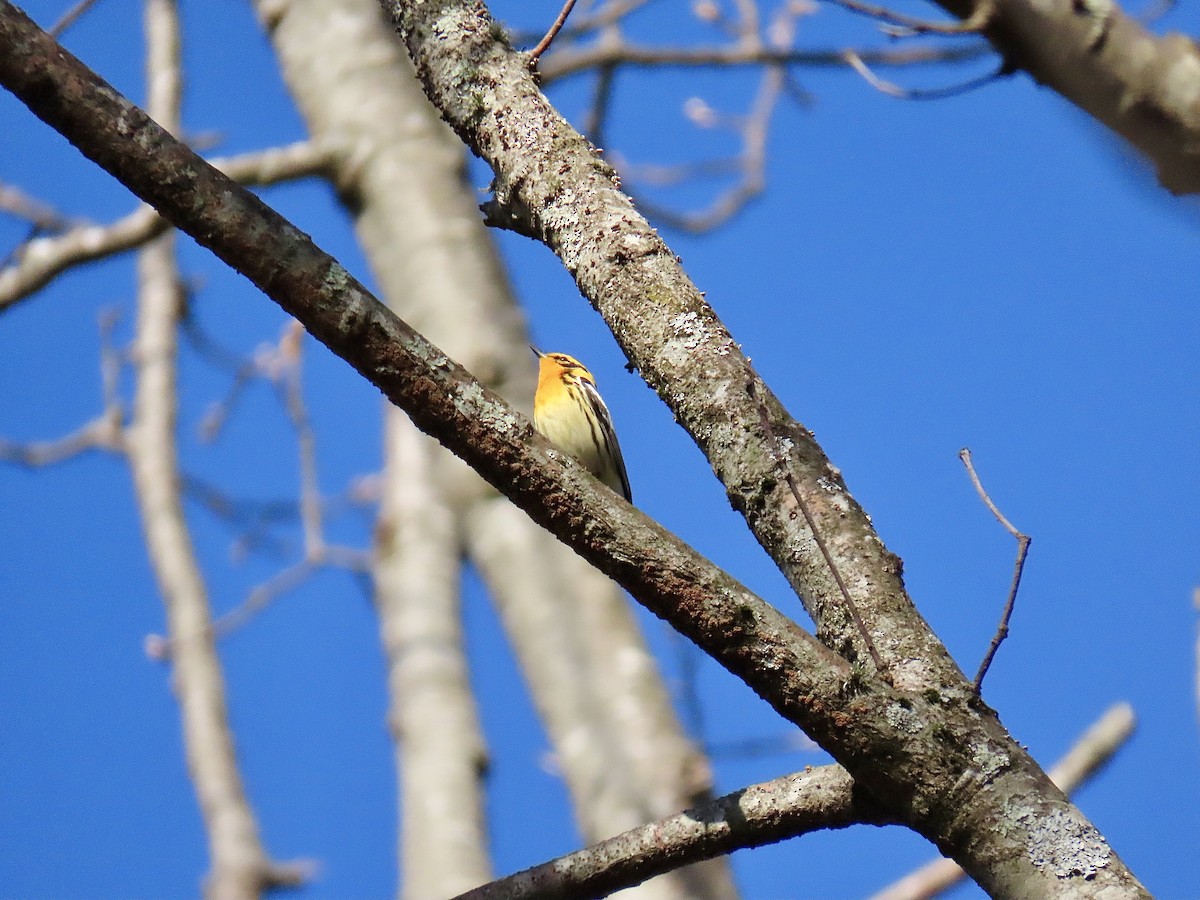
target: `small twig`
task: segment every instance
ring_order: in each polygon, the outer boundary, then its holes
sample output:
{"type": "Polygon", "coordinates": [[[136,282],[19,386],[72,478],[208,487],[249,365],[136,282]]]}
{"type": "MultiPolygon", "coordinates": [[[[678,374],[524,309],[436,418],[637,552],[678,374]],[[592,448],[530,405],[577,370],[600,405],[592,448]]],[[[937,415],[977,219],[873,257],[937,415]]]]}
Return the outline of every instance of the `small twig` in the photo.
{"type": "Polygon", "coordinates": [[[24,443],[15,442],[0,438],[0,460],[29,468],[35,468],[57,464],[80,455],[87,451],[97,449],[116,451],[122,449],[120,419],[114,421],[114,410],[106,410],[97,417],[69,434],[57,439],[24,443]]]}
{"type": "Polygon", "coordinates": [[[679,668],[679,686],[677,694],[677,702],[683,722],[692,739],[711,757],[708,745],[706,718],[698,687],[699,677],[699,664],[704,655],[689,641],[672,628],[665,631],[676,650],[676,656],[679,668]]]}
{"type": "MultiPolygon", "coordinates": [[[[18,247],[0,270],[0,313],[13,304],[27,297],[68,269],[84,263],[142,246],[168,229],[169,225],[150,206],[143,206],[109,225],[81,225],[54,236],[33,239],[18,247]]],[[[284,147],[213,160],[213,164],[231,177],[246,184],[267,185],[309,176],[328,171],[339,149],[334,141],[311,142],[305,141],[284,147]]]]}
{"type": "Polygon", "coordinates": [[[979,496],[1000,523],[1017,540],[1017,551],[1012,582],[1000,622],[973,682],[973,688],[976,695],[980,694],[982,682],[1000,645],[1009,633],[1009,623],[1013,612],[1027,554],[1032,538],[1020,532],[1003,514],[991,499],[984,488],[974,468],[971,457],[971,451],[967,448],[962,448],[959,455],[979,496]]]}
{"type": "Polygon", "coordinates": [[[951,22],[935,22],[908,16],[894,11],[886,7],[863,2],[859,0],[826,0],[845,9],[893,25],[900,26],[909,34],[930,34],[953,35],[978,33],[987,25],[991,18],[994,10],[993,0],[981,0],[976,6],[970,16],[963,20],[951,22]]]}
{"type": "Polygon", "coordinates": [[[605,129],[614,88],[616,68],[610,64],[599,67],[592,101],[584,118],[583,131],[595,146],[602,149],[606,143],[605,129]]]}
{"type": "Polygon", "coordinates": [[[737,117],[719,113],[697,98],[689,102],[688,115],[700,127],[726,127],[736,131],[741,139],[742,149],[739,157],[688,163],[667,167],[640,167],[630,172],[630,179],[666,185],[697,177],[716,177],[735,173],[740,176],[732,186],[720,193],[706,209],[678,214],[639,196],[638,205],[652,217],[671,227],[691,233],[701,233],[714,229],[736,215],[761,194],[765,187],[768,136],[771,120],[787,82],[785,68],[771,65],[765,72],[757,95],[749,112],[737,117]]]}
{"type": "MultiPolygon", "coordinates": [[[[841,594],[847,614],[853,622],[870,655],[878,674],[884,678],[889,677],[881,657],[868,631],[859,611],[806,502],[803,498],[790,469],[779,462],[785,479],[810,532],[841,594]]],[[[758,398],[755,391],[752,373],[747,372],[747,392],[756,401],[762,427],[769,442],[771,455],[778,459],[777,447],[778,443],[771,426],[766,408],[758,398]]]]}
{"type": "Polygon", "coordinates": [[[112,345],[111,335],[118,318],[114,311],[106,310],[99,316],[100,348],[100,370],[102,386],[103,408],[97,416],[74,431],[60,438],[23,443],[0,438],[0,461],[32,468],[54,465],[96,449],[122,454],[125,449],[124,423],[125,411],[119,395],[119,378],[122,361],[121,355],[112,345]]]}
{"type": "Polygon", "coordinates": [[[882,93],[899,99],[912,100],[936,100],[956,96],[982,87],[1008,74],[1009,70],[1007,63],[1002,62],[994,71],[958,84],[940,88],[924,89],[913,89],[905,88],[877,76],[867,65],[859,54],[852,50],[845,50],[842,55],[847,64],[870,85],[882,93]]]}
{"type": "Polygon", "coordinates": [[[39,233],[58,232],[84,224],[81,220],[71,218],[59,212],[45,202],[29,196],[15,186],[0,183],[0,211],[22,219],[33,225],[39,233]]]}
{"type": "Polygon", "coordinates": [[[566,0],[555,21],[542,39],[529,53],[530,65],[535,65],[540,56],[547,50],[563,27],[577,0],[566,0]]]}
{"type": "MultiPolygon", "coordinates": [[[[576,40],[590,34],[616,25],[624,18],[649,2],[649,0],[613,0],[590,13],[585,7],[576,14],[572,25],[561,32],[560,37],[564,40],[576,40]]],[[[511,32],[510,37],[515,44],[527,44],[536,40],[539,34],[518,29],[511,32]]]]}
{"type": "Polygon", "coordinates": [[[297,321],[291,319],[286,326],[277,349],[283,366],[280,376],[280,388],[285,409],[296,432],[300,470],[300,507],[306,559],[313,559],[321,555],[324,548],[322,512],[316,462],[316,441],[304,400],[301,383],[304,327],[297,321]]]}
{"type": "MultiPolygon", "coordinates": [[[[730,68],[768,65],[799,66],[818,68],[840,68],[846,66],[845,51],[841,49],[810,49],[780,48],[758,44],[747,46],[739,42],[722,45],[685,47],[642,45],[623,40],[608,40],[557,51],[547,57],[539,70],[544,84],[592,70],[605,64],[638,68],[664,67],[671,68],[730,68]]],[[[980,41],[964,46],[925,46],[887,47],[859,50],[856,54],[871,65],[895,67],[941,63],[961,63],[994,53],[990,44],[980,41]]]]}
{"type": "Polygon", "coordinates": [[[777,735],[764,737],[714,742],[703,746],[710,759],[742,760],[797,753],[812,753],[820,751],[820,746],[798,729],[777,735]]]}
{"type": "MultiPolygon", "coordinates": [[[[212,621],[208,633],[214,641],[219,641],[246,625],[282,595],[297,588],[322,570],[328,568],[342,569],[355,576],[368,572],[370,564],[370,553],[352,548],[326,545],[314,558],[303,560],[280,571],[251,590],[242,603],[212,621]]],[[[157,661],[165,661],[173,655],[173,640],[158,634],[149,634],[144,641],[144,650],[148,657],[157,661]]]]}
{"type": "Polygon", "coordinates": [[[47,32],[53,37],[58,38],[95,4],[96,0],[80,0],[65,13],[59,19],[47,32]]]}

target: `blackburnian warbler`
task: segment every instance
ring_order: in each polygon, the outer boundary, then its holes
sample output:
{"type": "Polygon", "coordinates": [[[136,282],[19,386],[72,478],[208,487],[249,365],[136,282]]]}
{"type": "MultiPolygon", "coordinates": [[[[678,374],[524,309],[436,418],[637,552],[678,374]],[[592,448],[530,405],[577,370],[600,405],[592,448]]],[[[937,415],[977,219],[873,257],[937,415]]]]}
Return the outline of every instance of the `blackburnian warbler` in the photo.
{"type": "Polygon", "coordinates": [[[631,503],[631,491],[622,455],[609,412],[596,387],[594,379],[589,370],[571,356],[561,353],[543,353],[531,347],[539,359],[539,378],[534,400],[534,423],[537,430],[560,449],[576,458],[589,472],[631,503]]]}

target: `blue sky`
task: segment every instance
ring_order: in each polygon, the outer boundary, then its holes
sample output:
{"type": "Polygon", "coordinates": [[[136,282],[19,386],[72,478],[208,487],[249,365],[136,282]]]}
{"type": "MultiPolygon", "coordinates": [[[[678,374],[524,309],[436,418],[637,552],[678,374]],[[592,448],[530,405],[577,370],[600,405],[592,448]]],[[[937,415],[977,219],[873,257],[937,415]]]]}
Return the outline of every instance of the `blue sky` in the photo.
{"type": "MultiPolygon", "coordinates": [[[[920,104],[883,97],[850,72],[797,72],[816,104],[780,106],[771,135],[767,194],[724,228],[702,237],[663,233],[766,380],[823,445],[904,565],[911,595],[964,669],[973,673],[993,631],[1011,574],[1014,545],[977,500],[956,455],[966,445],[996,502],[1034,541],[1010,637],[989,675],[984,694],[1017,739],[1048,765],[1112,702],[1129,700],[1141,722],[1134,740],[1076,799],[1155,894],[1170,898],[1200,894],[1191,859],[1200,827],[1192,590],[1200,584],[1200,373],[1196,204],[1169,198],[1113,138],[1059,98],[1020,75],[958,98],[920,104]]],[[[0,897],[187,897],[206,869],[203,834],[184,766],[168,671],[142,654],[144,636],[163,630],[162,609],[142,545],[126,469],[99,453],[39,472],[0,466],[0,860],[0,897]]],[[[277,857],[316,857],[323,868],[303,897],[386,897],[394,891],[394,775],[386,730],[382,656],[368,599],[348,576],[328,572],[288,595],[221,645],[239,751],[267,845],[277,857]]],[[[497,236],[538,346],[579,356],[595,372],[618,426],[638,505],[785,611],[802,617],[799,604],[727,504],[704,460],[649,389],[624,371],[621,351],[549,251],[507,233],[497,236]]],[[[61,436],[99,411],[97,317],[104,308],[123,312],[117,338],[128,340],[133,301],[132,261],[127,257],[64,276],[43,293],[0,317],[0,437],[26,441],[61,436]]],[[[546,747],[491,610],[468,575],[468,632],[492,757],[495,865],[505,873],[578,846],[560,782],[543,768],[546,747]]],[[[188,130],[218,133],[221,154],[299,139],[303,129],[274,72],[268,47],[242,2],[187,7],[188,130]]],[[[187,472],[263,501],[295,497],[296,456],[284,415],[265,386],[249,390],[215,445],[197,436],[204,411],[227,394],[231,379],[184,350],[180,444],[187,472]]],[[[736,855],[737,878],[748,900],[866,895],[934,853],[922,839],[901,830],[860,828],[736,855]]],[[[610,143],[634,161],[667,163],[728,153],[728,138],[692,127],[680,110],[691,95],[731,112],[747,104],[755,73],[659,71],[620,80],[610,143]]],[[[70,213],[107,221],[134,207],[129,195],[5,94],[0,95],[0,177],[70,213]]],[[[319,435],[321,488],[333,496],[379,465],[378,392],[311,341],[304,388],[319,435]]],[[[183,271],[197,283],[196,316],[212,334],[242,354],[278,337],[284,316],[245,282],[184,240],[183,271]]],[[[284,526],[282,555],[237,557],[237,534],[193,502],[187,508],[216,609],[227,610],[299,552],[297,529],[284,526]]],[[[68,33],[65,44],[130,96],[142,99],[140,11],[134,0],[109,0],[68,33]]],[[[715,745],[794,731],[715,664],[699,661],[704,738],[715,745]]],[[[328,188],[305,184],[266,190],[264,197],[365,279],[368,272],[328,188]]],[[[717,757],[722,792],[824,761],[819,752],[717,757]]],[[[826,7],[800,25],[801,44],[875,43],[870,24],[826,7]]],[[[644,627],[675,683],[686,648],[647,616],[644,627]]],[[[555,3],[495,4],[496,14],[521,27],[551,19],[555,3]]],[[[371,516],[351,510],[330,524],[334,540],[366,546],[371,516]]],[[[906,83],[949,84],[992,65],[985,61],[961,69],[887,74],[906,83]]],[[[631,26],[661,36],[687,9],[665,1],[631,26]]],[[[563,111],[578,122],[589,95],[582,79],[550,89],[563,111]]],[[[1196,7],[1183,5],[1163,27],[1200,33],[1196,7]]],[[[659,198],[701,207],[712,191],[692,186],[659,198]]],[[[34,2],[25,9],[47,26],[67,3],[34,2]]],[[[21,224],[0,216],[0,248],[20,240],[21,224]]]]}

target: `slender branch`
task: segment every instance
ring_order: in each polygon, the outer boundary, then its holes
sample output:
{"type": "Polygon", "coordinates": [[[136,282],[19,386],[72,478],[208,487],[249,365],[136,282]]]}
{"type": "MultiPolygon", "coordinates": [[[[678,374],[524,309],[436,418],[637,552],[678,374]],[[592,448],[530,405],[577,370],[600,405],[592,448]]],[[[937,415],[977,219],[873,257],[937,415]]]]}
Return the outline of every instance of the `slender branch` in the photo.
{"type": "Polygon", "coordinates": [[[459,588],[463,563],[448,484],[436,476],[441,448],[418,430],[401,411],[388,406],[385,416],[383,497],[375,534],[373,602],[378,613],[380,638],[386,655],[389,696],[388,718],[399,785],[400,818],[398,860],[407,898],[447,897],[494,878],[488,851],[485,781],[488,759],[486,742],[471,684],[459,588]]]}
{"type": "Polygon", "coordinates": [[[64,13],[60,18],[47,32],[52,36],[59,37],[91,8],[98,0],[79,0],[64,13]]]}
{"type": "MultiPolygon", "coordinates": [[[[326,544],[315,554],[281,570],[251,590],[244,601],[213,621],[206,632],[215,643],[244,627],[281,596],[298,588],[324,569],[339,569],[356,575],[370,572],[370,554],[362,550],[326,544]]],[[[166,661],[177,652],[177,640],[157,634],[149,634],[144,641],[144,649],[148,657],[157,661],[166,661]]]]}
{"type": "MultiPolygon", "coordinates": [[[[747,787],[700,806],[631,830],[588,847],[506,877],[463,894],[456,900],[548,900],[569,895],[573,900],[595,899],[643,882],[678,865],[747,848],[764,846],[817,831],[863,824],[898,824],[868,800],[841,766],[826,765],[747,787]]],[[[1064,792],[1071,793],[1105,766],[1132,734],[1135,722],[1131,707],[1123,703],[1109,708],[1050,770],[1049,775],[1064,792]]],[[[911,900],[932,896],[965,878],[962,868],[941,858],[876,894],[871,900],[911,900]]]]}
{"type": "Polygon", "coordinates": [[[90,450],[97,449],[119,452],[123,449],[122,415],[119,409],[107,409],[97,417],[62,437],[51,440],[22,443],[0,438],[0,460],[25,467],[34,468],[58,464],[90,450]]]}
{"type": "MultiPolygon", "coordinates": [[[[65,271],[88,262],[140,247],[167,230],[170,225],[148,206],[144,206],[108,225],[83,225],[59,235],[35,239],[18,249],[13,263],[0,270],[0,313],[17,302],[30,296],[65,271]]],[[[337,150],[333,145],[304,141],[289,146],[212,160],[214,166],[241,183],[265,186],[326,172],[337,150]]]]}
{"type": "MultiPolygon", "coordinates": [[[[672,212],[643,200],[640,204],[652,216],[671,226],[693,233],[701,233],[720,226],[738,213],[764,191],[766,180],[767,145],[771,120],[785,85],[787,76],[784,68],[771,66],[764,73],[758,94],[749,113],[732,124],[742,140],[742,152],[736,160],[718,161],[710,166],[714,170],[729,166],[740,175],[736,183],[717,197],[708,209],[699,212],[682,214],[672,212]]],[[[717,117],[700,113],[694,115],[697,120],[706,124],[717,117]]]]}
{"type": "Polygon", "coordinates": [[[0,211],[4,212],[28,221],[40,232],[57,232],[81,224],[76,220],[72,220],[42,201],[29,196],[15,186],[0,183],[0,211]]]}
{"type": "Polygon", "coordinates": [[[583,130],[598,148],[603,148],[606,143],[606,129],[611,102],[616,82],[616,68],[612,66],[603,66],[598,69],[592,99],[585,114],[583,130]]]}
{"type": "MultiPolygon", "coordinates": [[[[1076,742],[1072,748],[1050,768],[1047,774],[1064,793],[1071,794],[1103,769],[1132,735],[1136,725],[1136,718],[1132,708],[1126,703],[1118,703],[1109,708],[1076,742]]],[[[965,879],[966,875],[960,866],[951,860],[942,858],[935,860],[910,873],[872,896],[869,900],[926,900],[947,890],[965,879]]]]}
{"type": "MultiPolygon", "coordinates": [[[[745,46],[740,43],[707,47],[665,47],[641,45],[622,40],[604,42],[549,54],[538,66],[542,82],[548,83],[607,65],[637,68],[733,68],[741,66],[779,65],[842,69],[848,66],[844,49],[803,49],[779,48],[766,45],[745,46]]],[[[855,52],[868,64],[879,67],[920,65],[971,61],[994,53],[988,44],[981,42],[959,47],[917,47],[862,49],[855,52]]]]}
{"type": "Polygon", "coordinates": [[[540,57],[550,46],[563,27],[577,0],[566,0],[553,24],[536,46],[530,51],[529,56],[531,64],[535,64],[540,57]]]}
{"type": "Polygon", "coordinates": [[[969,448],[962,448],[959,455],[979,496],[1000,523],[1017,540],[1017,551],[1012,581],[1000,622],[973,682],[973,688],[976,695],[980,693],[982,682],[1000,645],[1008,634],[1010,620],[1013,612],[1028,551],[1032,538],[1018,531],[1001,512],[984,489],[973,465],[969,448]]]}
{"type": "Polygon", "coordinates": [[[957,84],[939,88],[925,89],[904,88],[894,83],[881,78],[873,72],[855,51],[847,50],[845,56],[847,62],[869,85],[885,95],[907,100],[937,100],[960,95],[978,89],[1012,73],[1007,64],[1003,62],[993,71],[957,84]]]}
{"type": "Polygon", "coordinates": [[[300,509],[305,547],[305,559],[312,560],[321,555],[324,545],[320,492],[317,473],[315,436],[309,418],[301,387],[303,326],[293,319],[286,327],[279,344],[278,352],[282,365],[280,380],[285,409],[296,433],[300,475],[300,509]]]}
{"type": "Polygon", "coordinates": [[[100,370],[103,404],[102,411],[94,418],[69,434],[53,440],[29,442],[15,442],[0,437],[0,460],[13,464],[32,468],[58,464],[93,449],[100,449],[115,453],[124,453],[126,449],[125,420],[125,407],[119,393],[119,379],[122,363],[121,353],[112,344],[112,334],[118,318],[114,312],[105,310],[99,316],[100,348],[100,370]]]}
{"type": "MultiPolygon", "coordinates": [[[[610,28],[616,25],[631,13],[646,5],[651,0],[610,0],[591,12],[584,11],[576,15],[571,26],[564,29],[559,42],[560,46],[566,41],[575,41],[593,32],[610,28]]],[[[539,37],[538,33],[516,30],[510,33],[510,37],[516,44],[527,44],[539,37]]]]}
{"type": "MultiPolygon", "coordinates": [[[[133,422],[129,430],[128,451],[148,552],[162,592],[174,654],[174,682],[181,713],[188,766],[206,826],[211,862],[204,894],[213,900],[256,900],[266,888],[303,883],[311,875],[309,863],[277,864],[268,858],[238,768],[225,700],[223,677],[212,640],[207,591],[195,556],[179,493],[178,462],[175,432],[177,413],[177,334],[183,294],[176,267],[173,234],[164,234],[138,253],[137,379],[133,422]]],[[[166,129],[179,130],[182,82],[178,11],[174,0],[148,0],[146,7],[148,104],[166,129]]]]}
{"type": "MultiPolygon", "coordinates": [[[[216,620],[208,631],[216,641],[245,625],[281,595],[295,589],[325,567],[344,568],[354,573],[367,573],[370,567],[370,554],[348,548],[326,545],[323,535],[324,504],[320,494],[316,464],[316,441],[304,400],[301,383],[304,329],[294,318],[286,324],[277,344],[256,354],[253,368],[276,384],[283,405],[295,431],[299,455],[300,481],[299,515],[304,539],[303,559],[279,572],[252,590],[243,603],[216,620]]],[[[162,660],[171,654],[173,641],[152,634],[146,641],[147,654],[162,660]]],[[[209,489],[203,493],[212,502],[214,493],[209,489]]]]}
{"type": "Polygon", "coordinates": [[[912,17],[894,11],[886,7],[854,0],[826,0],[844,9],[901,27],[911,34],[961,35],[981,32],[988,24],[994,12],[993,0],[978,0],[972,13],[964,20],[948,22],[935,22],[912,17]]]}
{"type": "MultiPolygon", "coordinates": [[[[885,677],[889,677],[883,660],[852,596],[844,578],[813,515],[798,486],[792,473],[784,463],[784,455],[778,454],[779,469],[783,473],[795,503],[802,514],[825,563],[828,567],[842,597],[845,610],[855,627],[864,645],[868,650],[876,672],[885,677]]],[[[764,429],[772,447],[772,453],[778,453],[774,449],[779,443],[774,433],[767,408],[759,402],[758,409],[760,426],[764,429]]],[[[758,400],[753,378],[747,377],[746,390],[752,399],[758,400]]],[[[747,363],[748,376],[750,371],[747,363]]]]}
{"type": "Polygon", "coordinates": [[[847,827],[858,823],[889,824],[893,821],[856,790],[853,780],[840,766],[826,765],[747,787],[710,802],[667,818],[635,828],[571,854],[540,864],[462,894],[455,900],[547,900],[564,897],[580,900],[605,897],[616,891],[636,885],[683,864],[711,858],[748,847],[762,846],[818,830],[847,827]]]}

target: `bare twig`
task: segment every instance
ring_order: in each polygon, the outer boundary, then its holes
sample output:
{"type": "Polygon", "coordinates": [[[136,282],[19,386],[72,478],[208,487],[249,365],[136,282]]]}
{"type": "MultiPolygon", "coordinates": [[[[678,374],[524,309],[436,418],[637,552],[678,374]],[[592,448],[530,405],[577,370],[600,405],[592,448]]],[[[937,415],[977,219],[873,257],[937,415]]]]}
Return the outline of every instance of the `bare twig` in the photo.
{"type": "MultiPolygon", "coordinates": [[[[595,44],[552,53],[540,63],[539,72],[544,83],[582,73],[606,64],[634,68],[700,68],[704,67],[725,68],[768,65],[801,66],[816,68],[844,68],[849,65],[843,49],[797,49],[760,45],[744,46],[739,43],[706,47],[647,46],[624,41],[602,41],[595,44]]],[[[862,49],[855,52],[866,64],[877,67],[900,67],[938,63],[961,63],[994,53],[987,43],[979,42],[957,47],[917,47],[862,49]]]]}
{"type": "Polygon", "coordinates": [[[234,497],[223,490],[184,472],[181,476],[181,487],[186,497],[199,503],[207,512],[236,532],[231,554],[232,558],[237,561],[252,553],[277,559],[291,559],[297,554],[296,544],[285,537],[276,536],[271,530],[275,524],[295,521],[299,516],[295,500],[256,500],[234,497]]]}
{"type": "Polygon", "coordinates": [[[44,202],[29,196],[15,186],[0,183],[0,212],[5,212],[29,222],[40,232],[58,232],[83,224],[78,220],[67,217],[44,202]]]}
{"type": "Polygon", "coordinates": [[[602,66],[598,71],[592,99],[584,118],[583,130],[595,146],[603,148],[606,142],[605,130],[616,78],[615,66],[602,66]]]}
{"type": "MultiPolygon", "coordinates": [[[[591,33],[611,27],[634,11],[647,4],[650,0],[612,0],[602,5],[594,13],[582,8],[576,15],[570,27],[564,28],[558,38],[559,46],[568,41],[574,41],[591,33]]],[[[510,34],[510,38],[517,44],[529,44],[539,37],[539,33],[517,30],[510,34]]]]}
{"type": "Polygon", "coordinates": [[[904,88],[894,83],[881,78],[873,72],[858,53],[852,50],[846,50],[843,55],[847,63],[855,71],[870,85],[882,93],[899,99],[912,100],[937,100],[959,95],[982,87],[1008,74],[1009,69],[1007,64],[1003,62],[992,72],[947,87],[927,89],[918,89],[904,88]]]}
{"type": "MultiPolygon", "coordinates": [[[[15,253],[15,261],[0,270],[0,312],[30,295],[70,268],[101,258],[139,247],[166,231],[168,226],[151,207],[144,206],[111,224],[79,226],[59,235],[31,240],[15,253]]],[[[305,141],[291,145],[212,161],[213,165],[244,184],[266,185],[313,175],[327,170],[337,150],[330,144],[305,141]]]]}
{"type": "Polygon", "coordinates": [[[0,437],[0,460],[13,464],[32,468],[58,464],[93,449],[99,449],[121,454],[125,449],[124,417],[125,411],[119,395],[118,383],[122,362],[121,355],[112,344],[112,332],[118,319],[113,311],[103,311],[99,319],[100,342],[100,371],[102,387],[103,409],[96,417],[65,436],[51,440],[31,442],[15,442],[0,437]]]}
{"type": "Polygon", "coordinates": [[[855,0],[826,0],[849,11],[864,15],[894,25],[900,26],[907,34],[929,34],[956,35],[978,33],[986,27],[994,12],[994,0],[980,0],[971,14],[965,20],[946,22],[935,22],[908,16],[894,11],[886,7],[855,0]]]}
{"type": "MultiPolygon", "coordinates": [[[[791,494],[838,588],[847,617],[851,619],[881,678],[888,679],[889,674],[843,577],[813,516],[808,504],[803,497],[790,469],[781,464],[791,494]]],[[[772,454],[777,455],[776,447],[779,443],[771,427],[768,412],[756,395],[753,377],[747,377],[746,388],[751,397],[757,402],[761,425],[770,444],[772,454]]],[[[749,375],[749,361],[747,367],[749,375]]]]}
{"type": "Polygon", "coordinates": [[[23,443],[0,438],[0,459],[6,462],[31,468],[54,465],[93,449],[116,451],[122,450],[122,425],[120,409],[109,409],[74,431],[57,439],[23,443]]]}
{"type": "Polygon", "coordinates": [[[530,63],[535,64],[540,57],[550,46],[563,27],[577,0],[566,0],[556,19],[547,32],[533,49],[529,52],[530,63]]]}
{"type": "MultiPolygon", "coordinates": [[[[764,75],[758,94],[750,112],[731,124],[740,134],[743,146],[741,155],[736,159],[710,161],[659,170],[658,177],[664,181],[672,177],[682,180],[689,173],[712,174],[735,171],[741,175],[736,183],[717,197],[707,209],[690,213],[677,213],[639,197],[639,204],[653,217],[672,227],[693,233],[700,233],[714,229],[732,218],[763,192],[765,187],[767,148],[771,118],[786,83],[786,71],[778,66],[768,68],[764,75]]],[[[721,120],[713,115],[711,121],[718,124],[721,120]]]]}
{"type": "Polygon", "coordinates": [[[986,492],[974,468],[969,448],[964,448],[958,453],[977,492],[985,504],[1001,524],[1017,540],[1017,551],[1012,581],[1000,622],[973,682],[973,688],[976,695],[980,694],[982,682],[1000,645],[1008,635],[1009,625],[1019,587],[1026,558],[1032,538],[1022,533],[1005,517],[986,492]]]}
{"type": "Polygon", "coordinates": [[[96,0],[79,0],[48,30],[49,34],[57,38],[61,36],[64,32],[80,18],[95,4],[96,0]]]}
{"type": "MultiPolygon", "coordinates": [[[[281,596],[298,588],[324,569],[340,569],[356,575],[370,571],[370,554],[365,551],[340,546],[326,545],[313,556],[285,568],[251,590],[244,601],[213,621],[207,632],[213,641],[219,641],[244,627],[281,596]]],[[[147,656],[157,661],[164,661],[175,655],[177,643],[175,639],[151,633],[145,638],[144,647],[147,656]]]]}
{"type": "MultiPolygon", "coordinates": [[[[1127,703],[1118,703],[1111,707],[1084,733],[1070,750],[1047,773],[1053,782],[1065,793],[1070,794],[1103,768],[1132,734],[1136,724],[1134,712],[1127,703]]],[[[910,873],[872,896],[869,900],[926,900],[947,890],[965,878],[965,873],[956,863],[947,859],[937,859],[910,873]]]]}
{"type": "MultiPolygon", "coordinates": [[[[300,490],[299,513],[304,539],[303,559],[282,570],[254,589],[240,605],[213,622],[208,632],[215,641],[220,639],[245,625],[282,594],[293,590],[326,567],[341,568],[359,574],[368,572],[370,556],[366,552],[326,544],[323,535],[323,503],[317,478],[315,437],[304,401],[301,382],[304,329],[296,320],[289,320],[276,345],[259,349],[253,362],[253,371],[273,382],[278,390],[280,399],[295,430],[300,460],[300,490]]],[[[174,641],[152,634],[146,640],[146,652],[155,659],[165,659],[173,653],[174,641]]],[[[209,488],[203,493],[215,510],[227,512],[231,505],[209,488]]],[[[269,510],[277,516],[282,511],[280,503],[259,510],[269,510]]]]}
{"type": "Polygon", "coordinates": [[[802,732],[798,730],[791,730],[780,734],[762,737],[754,737],[737,740],[719,741],[706,745],[707,752],[713,759],[742,760],[787,754],[820,752],[819,746],[802,732]]]}
{"type": "Polygon", "coordinates": [[[305,560],[312,560],[321,555],[324,548],[321,501],[316,466],[315,438],[301,389],[302,353],[304,330],[298,321],[290,319],[279,342],[278,353],[283,366],[279,381],[285,408],[296,433],[300,470],[300,508],[305,548],[305,560]]]}

